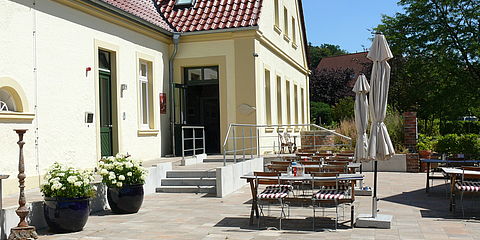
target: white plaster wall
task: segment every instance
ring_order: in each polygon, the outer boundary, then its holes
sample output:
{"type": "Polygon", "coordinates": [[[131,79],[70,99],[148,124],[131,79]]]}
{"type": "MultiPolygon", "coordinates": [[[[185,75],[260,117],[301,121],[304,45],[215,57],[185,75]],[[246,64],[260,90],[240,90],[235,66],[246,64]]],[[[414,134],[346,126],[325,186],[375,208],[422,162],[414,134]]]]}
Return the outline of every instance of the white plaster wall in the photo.
{"type": "Polygon", "coordinates": [[[136,158],[144,160],[155,159],[168,152],[168,141],[162,141],[162,135],[168,140],[168,134],[161,133],[168,128],[168,116],[159,114],[158,93],[167,91],[168,46],[164,43],[118,26],[49,0],[36,1],[37,11],[30,8],[32,1],[18,0],[0,0],[0,54],[0,76],[8,76],[18,81],[26,93],[32,113],[34,104],[33,55],[33,39],[32,34],[35,13],[37,39],[36,44],[38,71],[38,113],[37,117],[39,128],[39,171],[36,170],[36,160],[34,154],[33,124],[14,124],[0,123],[0,172],[4,174],[14,174],[17,166],[18,150],[15,146],[16,137],[11,129],[21,127],[30,129],[26,136],[25,155],[27,176],[42,174],[55,161],[66,162],[77,167],[86,168],[93,168],[99,158],[97,147],[97,132],[95,124],[88,125],[84,123],[85,112],[93,112],[97,115],[96,109],[95,68],[95,41],[105,42],[118,48],[117,58],[118,64],[117,78],[119,84],[128,84],[128,89],[122,98],[118,98],[119,114],[126,113],[126,119],[119,122],[120,152],[127,152],[136,158]],[[160,131],[157,136],[140,136],[136,133],[138,129],[137,102],[137,79],[136,74],[137,52],[154,57],[153,67],[156,80],[153,99],[156,124],[160,131]],[[92,71],[86,74],[86,67],[91,67],[92,71]]]}
{"type": "MultiPolygon", "coordinates": [[[[265,78],[265,69],[270,70],[270,84],[271,120],[274,125],[279,123],[277,103],[277,88],[281,88],[281,94],[282,124],[306,124],[310,123],[309,108],[309,103],[308,76],[303,73],[293,66],[281,58],[275,53],[260,42],[256,40],[255,43],[256,51],[259,55],[256,60],[257,96],[257,121],[260,124],[266,124],[266,107],[265,78]],[[290,120],[287,119],[287,92],[286,83],[287,79],[290,83],[290,120]],[[295,104],[294,85],[297,85],[297,92],[298,110],[295,104]],[[302,113],[301,88],[304,92],[303,111],[302,113]],[[281,86],[277,86],[277,76],[282,77],[281,86]],[[298,115],[298,122],[295,121],[295,115],[298,115]]],[[[273,140],[278,146],[277,133],[264,133],[261,142],[261,146],[270,146],[261,149],[264,151],[272,151],[273,140]]],[[[300,144],[300,138],[296,138],[297,148],[300,144]]],[[[299,135],[298,132],[294,134],[299,135]]]]}
{"type": "Polygon", "coordinates": [[[275,17],[274,12],[274,0],[269,0],[263,2],[259,25],[260,30],[265,36],[267,38],[276,45],[289,56],[301,65],[306,65],[306,61],[303,48],[302,47],[304,37],[302,32],[299,11],[296,0],[278,0],[279,4],[279,25],[280,33],[274,30],[275,17]],[[292,38],[292,28],[291,17],[294,16],[296,20],[296,27],[295,31],[297,36],[296,40],[297,48],[292,47],[292,40],[287,42],[284,38],[284,5],[288,10],[289,37],[292,38]]]}

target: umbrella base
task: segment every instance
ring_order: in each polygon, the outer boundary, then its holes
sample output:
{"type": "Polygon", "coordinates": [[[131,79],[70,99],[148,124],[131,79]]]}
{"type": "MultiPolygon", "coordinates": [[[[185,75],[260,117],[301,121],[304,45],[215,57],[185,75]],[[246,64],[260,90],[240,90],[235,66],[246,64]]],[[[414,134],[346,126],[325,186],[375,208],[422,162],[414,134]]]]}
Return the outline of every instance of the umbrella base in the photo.
{"type": "Polygon", "coordinates": [[[389,229],[391,228],[391,224],[393,217],[394,216],[388,215],[377,214],[377,218],[373,218],[371,214],[359,214],[358,219],[357,217],[355,226],[357,227],[364,228],[372,228],[389,229]]]}
{"type": "Polygon", "coordinates": [[[355,188],[355,196],[372,196],[372,188],[369,187],[367,188],[364,187],[363,189],[359,188],[355,188]]]}

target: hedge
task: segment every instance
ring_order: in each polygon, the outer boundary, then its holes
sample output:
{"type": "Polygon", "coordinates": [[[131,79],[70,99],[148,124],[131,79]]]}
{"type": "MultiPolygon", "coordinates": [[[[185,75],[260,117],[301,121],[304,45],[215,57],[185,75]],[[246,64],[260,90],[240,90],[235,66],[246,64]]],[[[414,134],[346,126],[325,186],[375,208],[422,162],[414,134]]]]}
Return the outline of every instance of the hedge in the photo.
{"type": "Polygon", "coordinates": [[[437,142],[435,146],[435,150],[440,153],[453,154],[457,154],[462,153],[474,157],[478,157],[480,154],[480,135],[476,134],[467,134],[463,135],[451,134],[447,134],[447,135],[439,137],[437,142]]]}
{"type": "Polygon", "coordinates": [[[480,134],[480,121],[448,121],[444,122],[440,122],[440,133],[441,135],[454,134],[480,134]]]}

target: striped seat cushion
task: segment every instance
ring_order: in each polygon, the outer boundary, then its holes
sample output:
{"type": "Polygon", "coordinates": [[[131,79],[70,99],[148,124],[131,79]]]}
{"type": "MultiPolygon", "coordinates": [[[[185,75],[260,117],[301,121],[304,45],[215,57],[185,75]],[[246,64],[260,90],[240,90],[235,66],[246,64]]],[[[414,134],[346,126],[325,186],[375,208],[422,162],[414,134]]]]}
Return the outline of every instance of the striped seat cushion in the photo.
{"type": "Polygon", "coordinates": [[[323,189],[314,194],[313,198],[316,200],[338,200],[345,199],[346,197],[346,192],[342,190],[335,190],[323,189]]]}
{"type": "Polygon", "coordinates": [[[278,184],[274,185],[269,185],[265,188],[268,189],[274,189],[278,188],[283,189],[290,191],[293,190],[293,186],[292,185],[284,184],[278,184]]]}
{"type": "Polygon", "coordinates": [[[292,186],[290,185],[273,185],[271,186],[267,186],[267,188],[258,195],[258,198],[261,199],[279,199],[287,197],[292,188],[292,186]]]}
{"type": "Polygon", "coordinates": [[[457,189],[461,191],[475,192],[479,192],[480,190],[480,182],[471,182],[466,181],[462,182],[458,182],[455,184],[457,189]]]}

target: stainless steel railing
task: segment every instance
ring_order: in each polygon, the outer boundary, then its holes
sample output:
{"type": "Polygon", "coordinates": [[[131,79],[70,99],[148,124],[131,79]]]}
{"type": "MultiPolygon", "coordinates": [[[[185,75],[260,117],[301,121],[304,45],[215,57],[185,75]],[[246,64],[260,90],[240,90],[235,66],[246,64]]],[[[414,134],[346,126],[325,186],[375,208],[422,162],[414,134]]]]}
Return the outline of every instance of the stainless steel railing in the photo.
{"type": "Polygon", "coordinates": [[[349,137],[336,132],[314,124],[299,124],[277,125],[233,124],[232,122],[229,126],[223,145],[223,151],[224,165],[226,165],[227,155],[233,155],[233,160],[236,164],[238,157],[244,160],[249,157],[253,158],[254,155],[259,156],[269,149],[274,153],[280,154],[283,148],[282,143],[280,140],[279,134],[288,132],[298,147],[299,144],[303,148],[310,148],[317,149],[321,147],[331,147],[352,146],[352,139],[349,137]],[[321,136],[314,130],[320,130],[324,132],[327,132],[341,139],[341,141],[332,145],[326,145],[321,142],[316,142],[317,136],[321,136]],[[313,142],[310,144],[301,145],[301,140],[301,136],[312,136],[313,142]],[[301,135],[299,133],[303,131],[307,131],[301,135]],[[300,138],[299,141],[296,141],[297,137],[300,138]],[[269,144],[270,140],[272,144],[269,144]]]}
{"type": "Polygon", "coordinates": [[[186,157],[186,153],[192,153],[192,155],[195,155],[201,152],[201,153],[205,153],[205,130],[203,126],[182,126],[181,129],[181,134],[182,154],[182,158],[186,157]],[[201,140],[202,143],[200,144],[197,143],[197,140],[201,140]],[[187,131],[188,136],[185,135],[186,131],[187,131]],[[201,134],[197,133],[201,131],[201,134]],[[190,147],[186,149],[185,148],[185,147],[190,147]]]}

